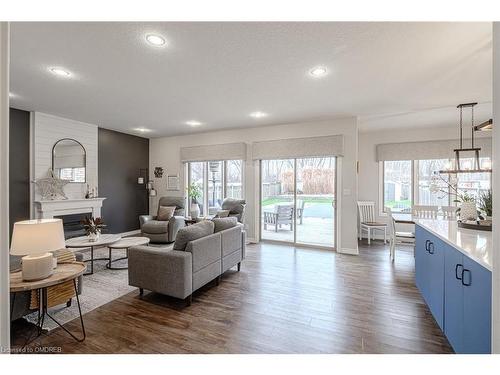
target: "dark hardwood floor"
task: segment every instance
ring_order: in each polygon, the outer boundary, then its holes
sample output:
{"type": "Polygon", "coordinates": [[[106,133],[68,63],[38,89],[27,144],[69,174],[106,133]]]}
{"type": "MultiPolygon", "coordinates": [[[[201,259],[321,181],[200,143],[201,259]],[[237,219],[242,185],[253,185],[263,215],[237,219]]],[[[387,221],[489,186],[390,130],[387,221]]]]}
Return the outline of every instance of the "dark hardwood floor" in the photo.
{"type": "MultiPolygon", "coordinates": [[[[341,255],[331,251],[308,249],[264,243],[247,247],[247,255],[240,272],[227,271],[218,287],[212,283],[195,293],[192,306],[188,307],[175,299],[147,292],[141,300],[138,292],[133,292],[94,310],[84,316],[87,338],[83,343],[74,342],[59,329],[41,337],[31,345],[61,347],[63,353],[452,353],[451,348],[437,325],[414,284],[414,259],[411,247],[402,247],[397,250],[395,263],[390,262],[388,249],[379,242],[368,246],[363,242],[360,246],[360,256],[341,255]]],[[[66,324],[67,328],[78,329],[78,320],[66,324]]]]}

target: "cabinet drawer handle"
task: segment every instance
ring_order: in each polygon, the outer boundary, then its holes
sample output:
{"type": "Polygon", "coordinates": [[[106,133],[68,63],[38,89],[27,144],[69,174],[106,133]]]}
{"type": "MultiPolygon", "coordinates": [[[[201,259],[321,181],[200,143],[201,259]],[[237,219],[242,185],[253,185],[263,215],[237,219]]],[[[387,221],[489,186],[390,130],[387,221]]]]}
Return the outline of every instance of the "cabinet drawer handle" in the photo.
{"type": "Polygon", "coordinates": [[[426,240],[425,245],[425,250],[428,251],[429,251],[429,246],[430,240],[426,240]]]}
{"type": "Polygon", "coordinates": [[[455,271],[455,276],[457,280],[462,280],[463,265],[461,264],[456,264],[455,271]],[[459,277],[458,272],[458,268],[461,267],[462,271],[461,270],[461,274],[459,277]]]}
{"type": "Polygon", "coordinates": [[[434,254],[434,243],[432,242],[429,243],[429,247],[428,251],[430,254],[434,254]],[[432,244],[432,248],[431,246],[432,244]]]}
{"type": "Polygon", "coordinates": [[[470,286],[472,282],[471,271],[467,269],[463,268],[461,276],[461,279],[462,285],[466,286],[470,286]],[[466,271],[469,275],[469,281],[467,284],[465,281],[465,275],[466,271]]]}

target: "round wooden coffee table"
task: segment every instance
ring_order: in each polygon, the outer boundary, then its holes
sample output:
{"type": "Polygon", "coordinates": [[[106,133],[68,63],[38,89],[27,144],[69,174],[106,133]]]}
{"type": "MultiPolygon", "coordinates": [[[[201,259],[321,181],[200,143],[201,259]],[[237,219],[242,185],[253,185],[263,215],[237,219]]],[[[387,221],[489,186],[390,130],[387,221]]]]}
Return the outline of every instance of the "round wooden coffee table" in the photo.
{"type": "Polygon", "coordinates": [[[87,236],[72,238],[66,241],[66,248],[91,248],[91,254],[90,259],[84,261],[86,262],[90,262],[90,272],[85,273],[84,275],[89,275],[93,274],[93,265],[95,260],[105,260],[109,261],[109,258],[94,258],[94,247],[104,247],[114,243],[121,239],[121,235],[111,234],[101,234],[98,240],[93,242],[89,240],[87,236]]]}
{"type": "MultiPolygon", "coordinates": [[[[16,300],[16,293],[34,290],[38,293],[38,298],[39,304],[37,324],[36,325],[39,337],[43,332],[44,318],[47,316],[52,320],[75,340],[81,342],[85,340],[86,335],[77,288],[76,279],[85,272],[86,266],[80,262],[75,262],[71,263],[66,263],[58,264],[52,275],[44,279],[35,281],[24,281],[22,278],[22,272],[18,271],[10,274],[10,292],[13,293],[13,299],[11,305],[11,314],[16,300]],[[81,337],[77,337],[48,313],[48,299],[47,288],[72,280],[76,297],[80,319],[82,335],[81,337]]],[[[32,333],[26,341],[25,346],[29,343],[32,333]]]]}
{"type": "Polygon", "coordinates": [[[116,270],[128,269],[128,267],[112,267],[112,263],[118,261],[128,258],[128,250],[130,247],[144,245],[149,245],[150,239],[146,237],[125,237],[116,242],[108,245],[109,251],[109,261],[105,268],[116,270]],[[127,249],[127,254],[125,257],[119,258],[112,260],[112,249],[127,249]]]}

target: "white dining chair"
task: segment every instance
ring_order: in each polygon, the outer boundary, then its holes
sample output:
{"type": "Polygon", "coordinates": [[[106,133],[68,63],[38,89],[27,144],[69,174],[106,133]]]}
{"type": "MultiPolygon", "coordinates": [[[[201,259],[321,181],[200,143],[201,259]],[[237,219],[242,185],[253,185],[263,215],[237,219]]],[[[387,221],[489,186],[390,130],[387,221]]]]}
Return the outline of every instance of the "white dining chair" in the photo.
{"type": "Polygon", "coordinates": [[[457,207],[453,206],[441,206],[440,209],[443,215],[443,218],[446,220],[455,220],[457,217],[457,207]]]}
{"type": "Polygon", "coordinates": [[[367,236],[368,244],[372,243],[371,242],[372,231],[377,230],[384,232],[384,245],[387,241],[387,223],[376,222],[375,215],[375,202],[369,201],[357,201],[358,208],[359,220],[359,240],[362,240],[363,231],[367,231],[367,236]]]}
{"type": "Polygon", "coordinates": [[[438,214],[438,206],[418,205],[414,205],[412,208],[412,212],[413,216],[417,218],[421,218],[432,219],[437,218],[438,214]]]}
{"type": "Polygon", "coordinates": [[[396,245],[400,244],[409,245],[415,246],[415,233],[411,232],[396,231],[396,222],[389,207],[385,207],[385,211],[388,213],[389,219],[389,230],[390,258],[393,263],[395,259],[395,253],[396,245]]]}

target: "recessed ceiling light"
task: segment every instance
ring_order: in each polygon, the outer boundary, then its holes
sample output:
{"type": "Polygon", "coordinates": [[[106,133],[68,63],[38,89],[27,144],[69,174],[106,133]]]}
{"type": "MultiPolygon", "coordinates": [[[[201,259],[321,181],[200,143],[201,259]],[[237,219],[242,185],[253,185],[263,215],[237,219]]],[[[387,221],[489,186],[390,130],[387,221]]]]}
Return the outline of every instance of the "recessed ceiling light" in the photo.
{"type": "Polygon", "coordinates": [[[328,72],[327,68],[322,66],[319,66],[315,67],[309,71],[309,74],[314,77],[317,78],[325,76],[328,72]]]}
{"type": "Polygon", "coordinates": [[[202,125],[202,123],[198,121],[194,120],[189,120],[191,121],[186,121],[185,124],[190,126],[195,127],[202,125]]]}
{"type": "Polygon", "coordinates": [[[164,38],[158,35],[152,34],[150,34],[146,36],[146,38],[147,42],[154,46],[160,47],[161,46],[165,45],[166,42],[164,38]]]}
{"type": "Polygon", "coordinates": [[[259,111],[255,111],[257,112],[253,112],[249,115],[252,117],[257,119],[267,117],[268,115],[267,113],[259,111]]]}
{"type": "Polygon", "coordinates": [[[142,127],[138,127],[140,128],[134,128],[133,130],[137,132],[143,133],[147,133],[152,131],[153,130],[142,127]]]}
{"type": "Polygon", "coordinates": [[[54,74],[63,77],[70,77],[71,75],[71,73],[63,68],[53,67],[54,68],[50,68],[50,71],[54,74]]]}

